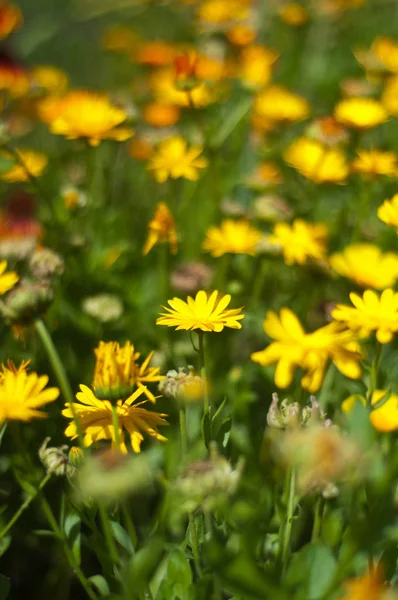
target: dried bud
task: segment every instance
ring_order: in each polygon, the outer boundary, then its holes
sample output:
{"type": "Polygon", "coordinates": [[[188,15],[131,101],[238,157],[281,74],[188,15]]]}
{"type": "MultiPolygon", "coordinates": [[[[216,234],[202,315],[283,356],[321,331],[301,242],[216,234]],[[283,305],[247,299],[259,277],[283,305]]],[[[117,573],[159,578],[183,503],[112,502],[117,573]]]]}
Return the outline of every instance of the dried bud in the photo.
{"type": "Polygon", "coordinates": [[[37,239],[35,236],[15,237],[12,236],[0,239],[0,257],[9,260],[26,260],[34,251],[37,245],[37,239]]]}
{"type": "Polygon", "coordinates": [[[64,270],[64,261],[57,253],[48,248],[40,248],[30,257],[30,267],[33,274],[40,279],[62,274],[64,270]]]}
{"type": "Polygon", "coordinates": [[[83,311],[102,322],[107,322],[116,320],[123,314],[123,305],[118,297],[110,294],[98,294],[100,295],[85,298],[83,301],[82,306],[83,311]]]}
{"type": "Polygon", "coordinates": [[[213,275],[213,270],[202,262],[187,262],[182,264],[173,271],[171,275],[171,283],[174,288],[180,292],[189,293],[195,292],[200,289],[206,289],[210,283],[213,275]]]}
{"type": "Polygon", "coordinates": [[[75,471],[74,467],[69,462],[68,456],[65,452],[68,448],[68,446],[64,445],[60,447],[48,447],[48,444],[51,438],[47,436],[39,450],[39,457],[45,468],[48,474],[53,474],[59,476],[67,476],[69,477],[73,475],[75,471]]]}
{"type": "Polygon", "coordinates": [[[167,372],[166,376],[159,384],[158,388],[165,396],[177,398],[187,401],[191,401],[200,400],[204,396],[205,383],[201,376],[196,374],[192,366],[188,366],[187,370],[183,367],[179,367],[178,372],[175,370],[171,370],[167,372]]]}
{"type": "Polygon", "coordinates": [[[301,427],[316,423],[323,422],[325,427],[327,422],[325,419],[326,415],[322,410],[314,395],[310,397],[311,404],[303,407],[297,402],[290,402],[286,398],[279,404],[278,394],[274,393],[272,396],[272,401],[267,416],[267,422],[270,427],[281,429],[301,427]]]}
{"type": "Polygon", "coordinates": [[[23,279],[20,284],[9,293],[5,302],[5,316],[14,324],[20,324],[25,325],[30,323],[36,318],[44,313],[48,308],[52,302],[54,296],[53,291],[47,282],[33,282],[27,279],[23,279]]]}

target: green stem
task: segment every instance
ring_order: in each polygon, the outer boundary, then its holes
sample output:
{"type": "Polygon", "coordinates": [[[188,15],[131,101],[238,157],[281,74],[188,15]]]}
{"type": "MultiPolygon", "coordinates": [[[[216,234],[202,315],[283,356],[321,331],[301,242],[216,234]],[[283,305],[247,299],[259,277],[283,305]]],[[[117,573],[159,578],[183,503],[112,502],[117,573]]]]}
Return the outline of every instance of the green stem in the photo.
{"type": "Polygon", "coordinates": [[[181,405],[179,409],[179,420],[180,428],[181,448],[181,452],[182,462],[186,459],[188,448],[188,443],[186,425],[186,421],[185,406],[181,405]]]}
{"type": "Polygon", "coordinates": [[[126,528],[129,534],[132,543],[135,550],[137,547],[138,542],[138,538],[135,526],[126,504],[123,500],[121,503],[121,507],[126,528]]]}
{"type": "Polygon", "coordinates": [[[8,523],[6,524],[0,532],[0,540],[3,539],[8,532],[18,520],[25,510],[26,510],[52,477],[51,472],[42,479],[36,491],[28,497],[15,513],[8,523]]]}
{"type": "Polygon", "coordinates": [[[84,448],[83,439],[83,433],[80,422],[74,408],[74,399],[72,390],[67,376],[61,360],[48,330],[43,320],[38,317],[35,321],[35,327],[38,334],[49,359],[63,396],[65,400],[69,405],[73,414],[73,418],[76,424],[79,441],[81,448],[84,448]]]}
{"type": "Polygon", "coordinates": [[[296,473],[295,468],[292,467],[287,475],[287,493],[288,491],[287,505],[285,521],[283,528],[281,555],[282,569],[282,576],[285,573],[287,566],[290,550],[290,546],[292,527],[295,504],[296,478],[296,473]]]}
{"type": "Polygon", "coordinates": [[[258,270],[256,267],[255,270],[254,281],[252,289],[252,296],[251,301],[253,309],[257,309],[260,300],[262,300],[262,294],[266,272],[268,268],[268,262],[265,257],[261,257],[260,262],[261,260],[258,270]]]}
{"type": "Polygon", "coordinates": [[[193,514],[189,512],[189,522],[191,534],[192,548],[196,570],[199,578],[202,576],[202,571],[200,563],[200,559],[199,548],[197,533],[196,526],[193,514]]]}
{"type": "Polygon", "coordinates": [[[378,374],[380,363],[381,358],[382,346],[377,340],[376,345],[374,353],[373,361],[372,362],[370,375],[369,386],[367,396],[367,400],[368,406],[371,406],[373,395],[378,385],[378,374]]]}
{"type": "Polygon", "coordinates": [[[108,549],[110,558],[115,565],[119,565],[120,561],[117,549],[113,535],[110,521],[108,513],[105,506],[99,502],[98,508],[104,535],[108,549]]]}
{"type": "Polygon", "coordinates": [[[72,550],[69,545],[64,533],[59,526],[50,506],[43,494],[40,494],[41,504],[44,512],[50,525],[56,536],[63,544],[65,554],[72,569],[91,600],[98,600],[98,596],[91,587],[90,583],[86,578],[78,563],[72,550]]]}
{"type": "Polygon", "coordinates": [[[216,282],[217,288],[220,292],[224,292],[225,290],[228,273],[231,259],[231,255],[227,253],[222,256],[219,260],[219,264],[216,276],[216,282]]]}
{"type": "Polygon", "coordinates": [[[201,376],[203,380],[204,390],[204,398],[203,396],[204,404],[204,412],[207,412],[209,409],[209,404],[208,385],[206,369],[205,365],[204,342],[204,332],[198,330],[198,353],[199,353],[201,376]]]}
{"type": "Polygon", "coordinates": [[[315,541],[321,537],[322,523],[323,516],[325,504],[324,496],[320,495],[319,496],[316,502],[314,513],[314,518],[311,541],[315,541]]]}

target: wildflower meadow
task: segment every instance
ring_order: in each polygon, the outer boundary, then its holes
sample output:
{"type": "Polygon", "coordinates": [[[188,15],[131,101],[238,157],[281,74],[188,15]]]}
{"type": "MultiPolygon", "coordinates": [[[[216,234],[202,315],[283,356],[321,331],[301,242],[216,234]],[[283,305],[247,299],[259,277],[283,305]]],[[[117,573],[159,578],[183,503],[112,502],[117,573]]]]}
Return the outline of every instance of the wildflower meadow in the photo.
{"type": "Polygon", "coordinates": [[[398,600],[398,0],[0,0],[0,600],[398,600]]]}

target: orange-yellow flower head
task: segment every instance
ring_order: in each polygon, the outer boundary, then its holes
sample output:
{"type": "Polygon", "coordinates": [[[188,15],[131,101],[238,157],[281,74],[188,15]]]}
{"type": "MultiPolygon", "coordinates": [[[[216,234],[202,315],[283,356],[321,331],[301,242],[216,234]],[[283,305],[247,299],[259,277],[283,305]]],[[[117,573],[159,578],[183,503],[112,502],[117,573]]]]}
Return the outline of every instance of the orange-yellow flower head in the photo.
{"type": "Polygon", "coordinates": [[[19,280],[18,275],[13,271],[6,271],[7,267],[7,261],[3,259],[0,263],[0,295],[4,294],[13,288],[19,280]]]}
{"type": "Polygon", "coordinates": [[[304,24],[309,20],[310,16],[306,8],[300,4],[296,2],[288,2],[282,6],[278,13],[281,20],[288,25],[295,27],[298,27],[304,24]]]}
{"type": "Polygon", "coordinates": [[[340,253],[333,254],[330,258],[330,264],[333,269],[342,276],[350,279],[362,287],[371,287],[380,290],[394,286],[398,276],[398,254],[390,252],[383,253],[378,246],[366,243],[359,243],[348,246],[340,253]]]}
{"type": "Polygon", "coordinates": [[[319,184],[326,183],[331,183],[340,184],[344,183],[349,173],[349,168],[343,151],[338,148],[330,148],[315,139],[301,137],[296,140],[288,147],[283,156],[284,160],[307,178],[319,184]]]}
{"type": "Polygon", "coordinates": [[[375,331],[377,340],[382,344],[391,342],[396,332],[398,332],[398,293],[389,288],[384,290],[380,296],[372,290],[366,290],[361,298],[357,293],[351,293],[350,297],[353,307],[339,304],[332,312],[332,316],[335,320],[343,322],[351,329],[357,332],[362,337],[366,337],[375,331]]]}
{"type": "Polygon", "coordinates": [[[23,19],[22,14],[19,8],[13,4],[8,2],[4,0],[0,0],[0,40],[4,39],[10,35],[14,31],[22,25],[23,19]]]}
{"type": "Polygon", "coordinates": [[[250,1],[246,0],[204,0],[198,10],[198,17],[208,24],[215,25],[223,25],[236,20],[245,20],[249,15],[250,1]]]}
{"type": "Polygon", "coordinates": [[[204,290],[200,290],[196,295],[195,299],[189,296],[185,302],[177,298],[167,301],[171,308],[163,307],[167,312],[162,314],[157,320],[155,324],[174,327],[178,330],[193,330],[198,329],[205,332],[213,331],[220,332],[226,327],[236,329],[243,327],[239,321],[245,317],[241,314],[242,308],[225,310],[231,301],[231,296],[227,294],[220,297],[218,291],[213,291],[209,297],[204,290]]]}
{"type": "Polygon", "coordinates": [[[143,108],[142,115],[145,122],[154,127],[168,127],[174,125],[179,121],[181,113],[179,107],[173,105],[169,105],[156,102],[151,102],[143,108]]]}
{"type": "Polygon", "coordinates": [[[389,176],[394,176],[397,169],[397,157],[395,153],[386,151],[386,152],[375,149],[369,150],[357,150],[358,157],[353,160],[351,167],[354,172],[363,174],[370,177],[375,177],[384,175],[389,176]]]}
{"type": "Polygon", "coordinates": [[[32,84],[41,90],[49,94],[61,94],[65,92],[68,86],[68,78],[65,72],[51,65],[38,65],[33,68],[31,72],[32,84]]]}
{"type": "MultiPolygon", "coordinates": [[[[141,444],[144,439],[143,433],[157,440],[166,441],[165,437],[158,433],[157,427],[169,424],[165,419],[166,415],[150,411],[142,407],[147,401],[136,402],[143,393],[144,389],[138,389],[123,402],[120,398],[113,407],[109,400],[101,400],[96,397],[92,390],[84,385],[80,385],[80,391],[76,396],[78,402],[66,403],[66,407],[61,413],[66,417],[72,419],[77,418],[84,436],[82,441],[86,447],[103,440],[112,440],[112,449],[127,453],[127,448],[125,442],[125,430],[127,431],[133,451],[137,453],[141,452],[141,444]],[[117,415],[118,427],[118,432],[114,424],[114,409],[117,415]],[[116,444],[119,439],[119,446],[116,444]]],[[[65,429],[65,435],[73,439],[78,438],[78,427],[73,419],[65,429]]]]}
{"type": "Polygon", "coordinates": [[[266,334],[276,340],[263,350],[252,354],[251,359],[263,366],[267,366],[277,363],[275,374],[275,384],[280,388],[284,389],[292,383],[295,369],[300,367],[305,373],[301,381],[303,388],[313,393],[320,389],[328,363],[330,359],[340,371],[349,378],[356,379],[361,376],[361,368],[359,364],[361,357],[360,349],[352,333],[337,323],[331,323],[307,335],[295,314],[288,308],[282,308],[279,316],[274,312],[267,312],[263,327],[266,334]]]}
{"type": "Polygon", "coordinates": [[[269,242],[277,245],[282,248],[283,253],[286,264],[291,265],[295,263],[302,264],[306,263],[308,259],[321,261],[325,259],[328,231],[326,225],[319,223],[308,223],[300,219],[296,219],[292,225],[282,222],[275,225],[273,233],[269,238],[269,242]]]}
{"type": "Polygon", "coordinates": [[[220,227],[212,227],[207,231],[205,240],[203,244],[203,248],[206,252],[210,252],[212,256],[219,257],[227,253],[240,254],[247,254],[254,256],[256,252],[257,246],[263,236],[261,232],[253,227],[245,220],[240,220],[236,221],[231,219],[226,219],[221,223],[220,227]]]}
{"type": "Polygon", "coordinates": [[[18,158],[18,160],[10,153],[6,151],[1,153],[2,156],[14,162],[14,165],[10,167],[10,169],[1,173],[0,179],[10,183],[29,181],[31,177],[38,177],[42,174],[48,163],[48,158],[44,154],[32,150],[20,149],[16,149],[15,152],[18,158]]]}
{"type": "Polygon", "coordinates": [[[375,38],[372,44],[371,51],[383,65],[387,70],[393,73],[398,73],[398,42],[390,37],[385,36],[375,38]]]}
{"type": "Polygon", "coordinates": [[[384,123],[388,118],[387,112],[381,103],[376,100],[369,98],[353,97],[341,100],[335,108],[334,115],[337,121],[351,128],[363,130],[369,129],[384,123]]]}
{"type": "Polygon", "coordinates": [[[305,99],[282,86],[276,85],[272,85],[259,92],[256,97],[254,103],[254,110],[256,115],[272,122],[281,123],[291,123],[300,121],[307,118],[310,112],[310,108],[308,103],[305,99]]]}
{"type": "Polygon", "coordinates": [[[244,86],[250,89],[257,89],[265,86],[270,81],[272,73],[272,67],[278,58],[279,54],[275,51],[264,46],[256,45],[252,45],[244,48],[241,53],[238,72],[240,78],[244,86]]]}
{"type": "MultiPolygon", "coordinates": [[[[204,107],[217,100],[217,91],[214,87],[210,87],[207,83],[202,81],[191,90],[186,91],[178,87],[174,68],[166,68],[155,70],[149,77],[149,84],[157,102],[168,105],[173,105],[182,107],[199,108],[204,107]]],[[[200,68],[200,61],[197,66],[198,72],[200,68]]]]}
{"type": "Polygon", "coordinates": [[[20,368],[16,368],[10,363],[6,368],[3,364],[0,382],[0,422],[4,421],[8,419],[13,420],[29,421],[34,418],[45,418],[46,414],[38,410],[42,406],[55,400],[59,395],[59,390],[54,387],[46,388],[48,381],[48,375],[39,376],[36,372],[29,373],[26,371],[27,363],[23,363],[20,368]]]}
{"type": "Polygon", "coordinates": [[[398,228],[398,194],[395,194],[391,200],[385,200],[382,205],[378,209],[377,214],[378,218],[386,224],[394,227],[398,228]]]}
{"type": "Polygon", "coordinates": [[[0,58],[0,90],[7,92],[11,98],[19,98],[25,95],[29,90],[31,83],[30,75],[26,69],[12,58],[6,55],[0,58]]]}
{"type": "Polygon", "coordinates": [[[169,178],[175,179],[182,178],[194,181],[199,179],[199,169],[206,168],[208,163],[207,159],[201,156],[203,149],[201,146],[194,146],[188,147],[187,142],[181,137],[176,136],[165,140],[161,142],[151,159],[147,169],[153,170],[156,180],[160,183],[164,183],[169,178]]]}
{"type": "Polygon", "coordinates": [[[144,384],[152,383],[156,383],[164,379],[159,373],[159,367],[150,367],[149,364],[155,352],[151,352],[143,362],[139,365],[139,360],[141,355],[130,342],[126,342],[123,346],[116,342],[105,342],[101,341],[95,350],[96,360],[92,385],[94,391],[98,398],[105,398],[109,399],[118,398],[123,398],[131,394],[136,386],[143,391],[148,399],[155,403],[155,397],[144,384]]]}
{"type": "Polygon", "coordinates": [[[165,203],[162,202],[157,205],[153,219],[149,222],[148,227],[149,232],[143,251],[144,256],[148,254],[155,244],[160,243],[169,243],[171,252],[176,255],[178,249],[176,225],[173,216],[165,203]]]}
{"type": "Polygon", "coordinates": [[[69,139],[75,139],[82,138],[87,140],[90,145],[97,146],[103,139],[113,139],[119,141],[123,141],[131,137],[133,133],[131,129],[122,125],[127,120],[127,115],[124,110],[112,104],[106,95],[85,91],[70,91],[61,97],[54,99],[52,105],[44,99],[41,111],[41,117],[49,122],[49,126],[52,133],[62,135],[69,139]]]}

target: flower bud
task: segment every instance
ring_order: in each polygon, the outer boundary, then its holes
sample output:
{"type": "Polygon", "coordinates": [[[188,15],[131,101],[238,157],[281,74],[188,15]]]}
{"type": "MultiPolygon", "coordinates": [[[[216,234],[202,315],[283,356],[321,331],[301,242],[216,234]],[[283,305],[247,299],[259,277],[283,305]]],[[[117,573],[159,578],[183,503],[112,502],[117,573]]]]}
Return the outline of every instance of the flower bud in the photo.
{"type": "Polygon", "coordinates": [[[69,477],[74,474],[75,469],[69,462],[67,454],[65,452],[68,448],[68,446],[64,445],[60,447],[48,447],[48,444],[51,438],[47,436],[39,450],[39,457],[45,468],[48,474],[53,474],[59,476],[63,476],[67,475],[69,477]]]}
{"type": "Polygon", "coordinates": [[[80,467],[84,460],[84,454],[81,448],[76,446],[72,446],[69,451],[68,457],[70,464],[74,467],[80,467]]]}
{"type": "Polygon", "coordinates": [[[43,248],[36,250],[30,259],[30,267],[33,274],[40,279],[62,274],[64,270],[64,261],[58,254],[48,248],[43,248]]]}
{"type": "Polygon", "coordinates": [[[177,398],[188,401],[194,401],[203,398],[205,387],[205,383],[201,376],[196,374],[192,366],[188,366],[187,371],[184,367],[180,367],[178,371],[174,370],[168,371],[165,378],[160,382],[158,388],[165,396],[177,398]]]}
{"type": "Polygon", "coordinates": [[[25,325],[30,323],[36,318],[42,315],[48,308],[51,304],[54,296],[53,291],[47,282],[35,282],[25,279],[20,282],[18,287],[14,288],[7,297],[5,304],[5,316],[14,324],[20,324],[25,325]]]}

